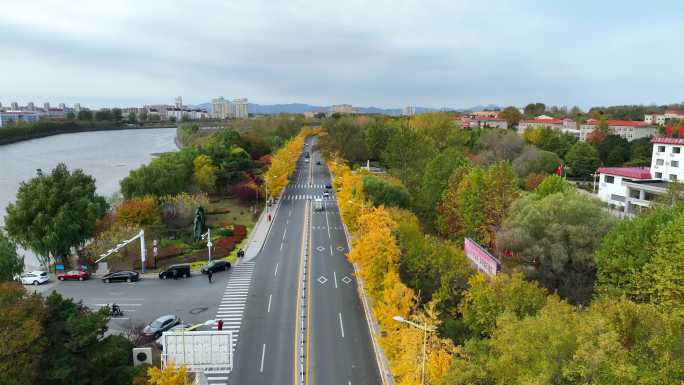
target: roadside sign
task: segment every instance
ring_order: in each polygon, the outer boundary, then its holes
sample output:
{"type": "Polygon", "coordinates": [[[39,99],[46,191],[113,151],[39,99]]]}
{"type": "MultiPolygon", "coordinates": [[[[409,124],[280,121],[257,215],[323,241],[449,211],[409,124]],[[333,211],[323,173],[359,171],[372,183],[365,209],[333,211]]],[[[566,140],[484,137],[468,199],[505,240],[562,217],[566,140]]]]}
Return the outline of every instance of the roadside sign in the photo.
{"type": "Polygon", "coordinates": [[[190,372],[218,373],[230,373],[233,367],[232,344],[232,331],[191,331],[187,332],[181,331],[175,331],[173,332],[164,332],[162,336],[162,368],[171,363],[177,366],[185,364],[190,372]]]}

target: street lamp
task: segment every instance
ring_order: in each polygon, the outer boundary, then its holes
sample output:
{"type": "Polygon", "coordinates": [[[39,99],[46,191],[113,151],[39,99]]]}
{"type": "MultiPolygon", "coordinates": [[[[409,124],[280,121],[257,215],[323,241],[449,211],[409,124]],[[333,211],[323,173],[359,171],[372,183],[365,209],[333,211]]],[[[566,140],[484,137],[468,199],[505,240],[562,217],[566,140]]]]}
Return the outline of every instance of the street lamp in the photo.
{"type": "Polygon", "coordinates": [[[211,263],[211,248],[213,245],[212,241],[211,243],[211,238],[210,227],[207,232],[200,237],[203,239],[207,238],[208,257],[208,262],[211,263]]]}
{"type": "Polygon", "coordinates": [[[425,385],[425,371],[426,357],[426,353],[427,333],[434,331],[434,328],[430,327],[426,324],[425,325],[421,325],[405,319],[402,317],[397,315],[393,317],[395,321],[408,324],[414,327],[423,331],[424,332],[423,341],[423,355],[422,360],[421,379],[421,383],[425,385]]]}

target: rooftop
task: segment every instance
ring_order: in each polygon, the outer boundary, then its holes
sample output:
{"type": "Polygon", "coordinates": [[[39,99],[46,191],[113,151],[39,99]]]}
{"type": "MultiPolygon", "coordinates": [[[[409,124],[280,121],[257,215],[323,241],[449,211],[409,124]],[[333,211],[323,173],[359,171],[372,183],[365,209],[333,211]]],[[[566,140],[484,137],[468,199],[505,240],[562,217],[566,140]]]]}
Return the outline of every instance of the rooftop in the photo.
{"type": "Polygon", "coordinates": [[[598,173],[605,174],[626,177],[628,178],[645,180],[652,179],[650,171],[650,168],[646,167],[601,167],[598,169],[598,173]]]}
{"type": "Polygon", "coordinates": [[[667,144],[680,145],[684,145],[684,138],[661,137],[660,137],[655,137],[651,139],[651,143],[656,144],[667,144]]]}
{"type": "Polygon", "coordinates": [[[562,119],[548,118],[537,118],[533,119],[526,119],[521,122],[527,123],[548,124],[562,124],[563,120],[562,119]]]}
{"type": "MultiPolygon", "coordinates": [[[[647,127],[651,124],[641,121],[619,120],[607,120],[608,126],[628,126],[643,127],[647,127]]],[[[595,119],[588,119],[585,124],[588,125],[595,125],[599,124],[599,120],[595,119]]]]}

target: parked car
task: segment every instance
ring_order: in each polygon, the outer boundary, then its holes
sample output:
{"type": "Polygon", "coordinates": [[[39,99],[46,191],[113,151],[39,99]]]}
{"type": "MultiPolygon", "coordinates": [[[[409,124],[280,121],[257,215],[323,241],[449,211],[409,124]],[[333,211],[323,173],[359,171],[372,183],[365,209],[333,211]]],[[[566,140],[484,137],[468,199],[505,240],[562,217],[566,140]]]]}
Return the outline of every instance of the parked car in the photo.
{"type": "Polygon", "coordinates": [[[181,278],[186,278],[191,275],[191,271],[190,264],[177,264],[169,266],[166,270],[159,273],[159,278],[161,279],[178,278],[183,277],[181,278]]]}
{"type": "Polygon", "coordinates": [[[16,277],[22,284],[27,285],[38,285],[49,281],[49,276],[47,272],[43,271],[34,271],[25,273],[20,276],[16,277]]]}
{"type": "Polygon", "coordinates": [[[317,160],[316,165],[321,165],[321,163],[322,162],[318,161],[317,160]]]}
{"type": "Polygon", "coordinates": [[[162,333],[181,323],[181,321],[179,317],[175,315],[165,315],[158,318],[148,325],[143,329],[143,334],[148,337],[152,337],[157,338],[162,335],[162,333]]]}
{"type": "Polygon", "coordinates": [[[132,271],[116,271],[118,272],[113,272],[106,275],[102,278],[103,283],[118,282],[133,282],[139,280],[139,273],[132,271]]]}
{"type": "Polygon", "coordinates": [[[58,274],[57,278],[62,281],[67,280],[77,280],[81,281],[86,280],[90,278],[90,273],[86,271],[78,270],[73,270],[58,274]]]}
{"type": "Polygon", "coordinates": [[[325,187],[327,189],[332,189],[332,185],[330,184],[326,184],[325,187]]]}
{"type": "Polygon", "coordinates": [[[224,271],[230,269],[231,265],[230,262],[223,260],[215,260],[202,267],[201,272],[206,275],[209,271],[215,272],[223,270],[224,271]]]}
{"type": "Polygon", "coordinates": [[[316,198],[313,203],[314,212],[315,211],[323,211],[324,209],[324,207],[323,200],[319,198],[316,198]]]}

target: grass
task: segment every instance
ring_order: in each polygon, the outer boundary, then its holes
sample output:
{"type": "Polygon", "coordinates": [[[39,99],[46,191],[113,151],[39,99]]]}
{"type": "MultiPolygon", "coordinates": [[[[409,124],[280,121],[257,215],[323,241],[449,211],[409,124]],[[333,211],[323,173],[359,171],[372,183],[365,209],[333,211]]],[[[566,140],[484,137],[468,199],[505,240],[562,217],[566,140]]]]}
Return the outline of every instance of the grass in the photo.
{"type": "MultiPolygon", "coordinates": [[[[223,198],[216,201],[212,201],[207,209],[207,224],[214,227],[223,227],[222,224],[227,223],[242,224],[246,226],[249,232],[254,227],[256,220],[256,214],[253,215],[251,206],[243,204],[236,199],[227,198],[223,198]],[[215,211],[218,214],[210,214],[215,211]]],[[[257,207],[257,213],[259,211],[257,207]]]]}

